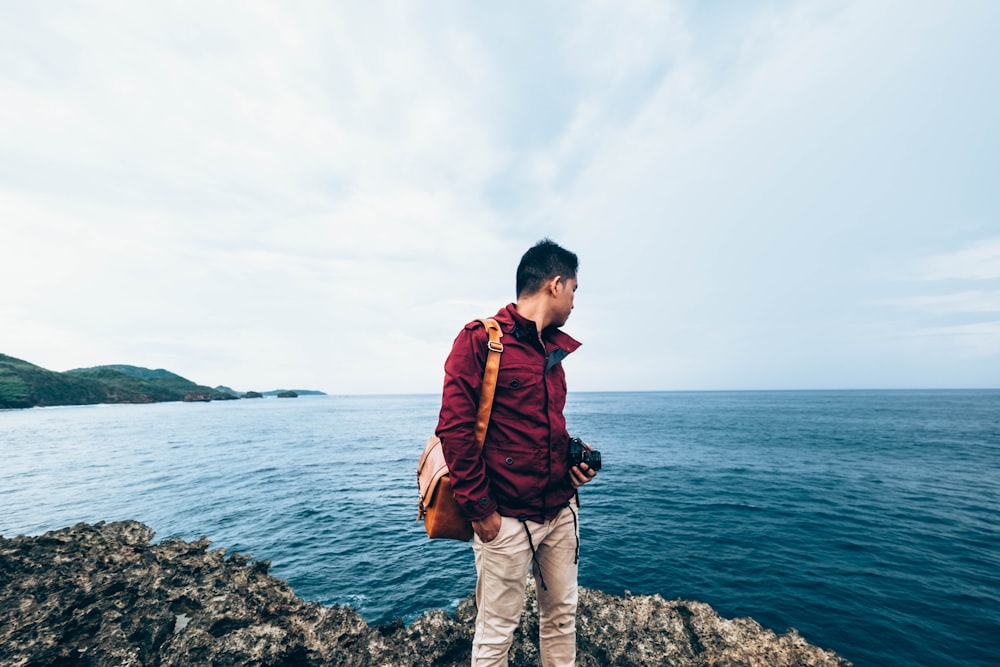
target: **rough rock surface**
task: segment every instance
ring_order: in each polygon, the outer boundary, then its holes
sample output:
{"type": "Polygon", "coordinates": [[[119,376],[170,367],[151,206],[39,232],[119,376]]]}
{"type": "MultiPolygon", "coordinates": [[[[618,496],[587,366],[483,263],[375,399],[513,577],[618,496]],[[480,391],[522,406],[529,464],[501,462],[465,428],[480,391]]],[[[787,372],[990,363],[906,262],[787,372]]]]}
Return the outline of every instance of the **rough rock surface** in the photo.
{"type": "MultiPolygon", "coordinates": [[[[152,546],[153,530],[137,522],[83,524],[34,537],[0,538],[0,665],[29,667],[77,665],[112,666],[183,665],[252,666],[467,665],[475,603],[470,597],[451,615],[439,610],[426,613],[407,626],[400,621],[371,628],[352,608],[323,606],[298,599],[286,583],[268,574],[269,563],[234,553],[227,558],[224,549],[210,550],[207,538],[192,542],[170,538],[152,546]]],[[[722,619],[705,603],[665,600],[658,596],[613,596],[582,589],[578,625],[578,665],[661,665],[690,667],[849,666],[847,660],[806,643],[794,630],[780,636],[749,619],[722,619]]],[[[513,667],[537,665],[537,607],[532,590],[510,655],[513,667]]]]}

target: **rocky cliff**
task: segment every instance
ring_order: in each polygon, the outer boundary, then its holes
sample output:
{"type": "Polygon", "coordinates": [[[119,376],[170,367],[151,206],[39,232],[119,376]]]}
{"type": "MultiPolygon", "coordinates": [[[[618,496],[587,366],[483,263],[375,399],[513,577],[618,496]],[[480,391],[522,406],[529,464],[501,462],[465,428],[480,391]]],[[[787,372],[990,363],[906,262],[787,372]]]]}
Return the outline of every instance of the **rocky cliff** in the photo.
{"type": "MultiPolygon", "coordinates": [[[[412,665],[443,666],[468,664],[474,603],[470,597],[451,615],[439,610],[426,613],[407,627],[401,621],[371,628],[352,608],[322,606],[299,600],[285,582],[268,575],[269,563],[215,549],[203,538],[193,543],[171,538],[152,545],[153,530],[137,522],[81,524],[36,537],[0,538],[0,664],[7,666],[92,666],[207,665],[227,666],[412,665]]],[[[747,618],[723,619],[702,602],[667,601],[658,596],[614,596],[583,589],[578,620],[578,665],[663,665],[683,667],[850,666],[845,659],[806,643],[794,630],[780,636],[747,618]]],[[[510,655],[512,666],[537,665],[537,610],[532,591],[510,655]]]]}

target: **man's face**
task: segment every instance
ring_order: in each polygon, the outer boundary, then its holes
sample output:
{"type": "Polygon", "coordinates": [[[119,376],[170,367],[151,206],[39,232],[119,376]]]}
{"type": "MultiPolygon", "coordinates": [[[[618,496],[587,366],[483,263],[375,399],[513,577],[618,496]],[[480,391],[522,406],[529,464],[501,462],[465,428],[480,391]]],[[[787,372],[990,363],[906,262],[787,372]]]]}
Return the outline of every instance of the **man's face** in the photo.
{"type": "Polygon", "coordinates": [[[575,292],[578,286],[578,282],[576,278],[560,279],[556,284],[556,290],[555,301],[553,311],[553,323],[556,327],[565,325],[574,306],[574,300],[575,292]]]}

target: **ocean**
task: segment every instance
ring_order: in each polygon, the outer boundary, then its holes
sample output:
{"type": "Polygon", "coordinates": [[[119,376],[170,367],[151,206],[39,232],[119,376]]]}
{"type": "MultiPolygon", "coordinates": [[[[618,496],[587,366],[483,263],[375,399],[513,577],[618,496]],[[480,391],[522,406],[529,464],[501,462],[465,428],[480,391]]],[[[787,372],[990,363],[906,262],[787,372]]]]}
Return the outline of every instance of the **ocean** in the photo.
{"type": "MultiPolygon", "coordinates": [[[[581,585],[613,593],[655,594],[707,602],[725,617],[749,616],[780,633],[793,626],[810,642],[836,651],[860,667],[983,667],[1000,663],[1000,390],[570,393],[566,411],[570,430],[603,452],[604,470],[581,491],[581,585]]],[[[415,465],[425,440],[437,423],[438,395],[244,399],[228,402],[62,407],[0,412],[0,535],[36,534],[82,522],[138,519],[158,532],[156,539],[209,537],[219,547],[272,561],[272,571],[308,601],[354,606],[371,623],[413,618],[430,608],[452,608],[475,587],[470,545],[428,540],[416,518],[415,465]]]]}

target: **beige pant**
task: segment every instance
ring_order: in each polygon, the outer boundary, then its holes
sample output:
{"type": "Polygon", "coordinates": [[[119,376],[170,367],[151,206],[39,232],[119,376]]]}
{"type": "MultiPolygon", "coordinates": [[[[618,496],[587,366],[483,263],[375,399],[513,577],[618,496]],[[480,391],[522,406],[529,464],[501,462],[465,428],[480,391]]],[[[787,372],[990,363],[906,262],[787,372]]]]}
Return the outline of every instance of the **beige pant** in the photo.
{"type": "Polygon", "coordinates": [[[498,536],[485,545],[475,536],[473,546],[478,577],[476,596],[478,609],[472,651],[472,667],[507,666],[508,652],[522,612],[528,569],[531,564],[536,584],[540,614],[539,645],[543,667],[567,667],[575,664],[576,649],[577,571],[578,526],[575,503],[560,512],[553,520],[545,523],[524,522],[504,516],[498,536]],[[531,543],[535,546],[535,563],[532,562],[531,543]],[[530,543],[525,527],[531,532],[530,543]]]}

